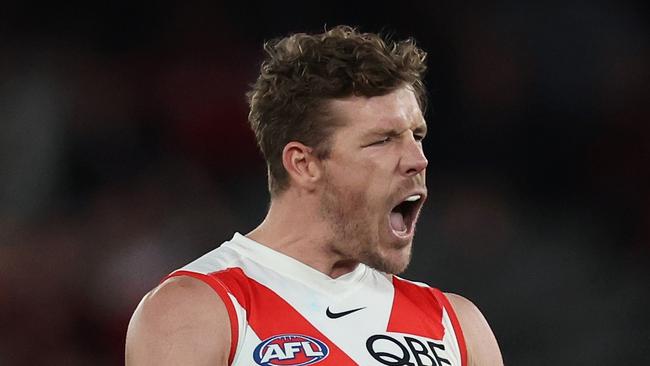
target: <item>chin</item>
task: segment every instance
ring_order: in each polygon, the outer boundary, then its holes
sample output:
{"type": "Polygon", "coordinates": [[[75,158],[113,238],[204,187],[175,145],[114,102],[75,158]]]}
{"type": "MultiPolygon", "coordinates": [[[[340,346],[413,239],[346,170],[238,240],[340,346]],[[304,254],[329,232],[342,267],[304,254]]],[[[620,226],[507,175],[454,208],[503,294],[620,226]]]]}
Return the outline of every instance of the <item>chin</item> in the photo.
{"type": "Polygon", "coordinates": [[[388,263],[387,267],[382,271],[388,273],[393,274],[400,274],[404,272],[407,269],[409,264],[410,264],[410,260],[407,260],[403,261],[397,261],[388,263]]]}
{"type": "Polygon", "coordinates": [[[400,274],[404,272],[408,267],[410,263],[411,258],[410,247],[408,253],[405,257],[398,260],[392,262],[391,271],[389,271],[389,273],[396,274],[400,274]]]}
{"type": "Polygon", "coordinates": [[[405,271],[410,263],[411,257],[411,246],[409,242],[409,245],[390,249],[389,253],[374,253],[368,256],[363,262],[367,265],[382,272],[394,274],[399,274],[405,271]]]}

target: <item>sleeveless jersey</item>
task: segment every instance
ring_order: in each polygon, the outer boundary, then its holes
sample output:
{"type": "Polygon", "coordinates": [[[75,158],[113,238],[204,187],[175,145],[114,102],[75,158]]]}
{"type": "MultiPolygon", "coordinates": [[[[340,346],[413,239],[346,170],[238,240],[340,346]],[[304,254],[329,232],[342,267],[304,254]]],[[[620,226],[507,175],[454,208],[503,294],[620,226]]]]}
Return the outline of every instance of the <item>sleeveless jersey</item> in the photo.
{"type": "Polygon", "coordinates": [[[190,276],[208,283],[225,304],[231,324],[230,366],[300,366],[304,365],[331,366],[361,365],[366,366],[466,366],[467,362],[465,343],[458,320],[446,296],[438,290],[425,285],[380,272],[362,264],[353,271],[334,279],[292,258],[237,233],[231,240],[168,276],[190,276]]]}

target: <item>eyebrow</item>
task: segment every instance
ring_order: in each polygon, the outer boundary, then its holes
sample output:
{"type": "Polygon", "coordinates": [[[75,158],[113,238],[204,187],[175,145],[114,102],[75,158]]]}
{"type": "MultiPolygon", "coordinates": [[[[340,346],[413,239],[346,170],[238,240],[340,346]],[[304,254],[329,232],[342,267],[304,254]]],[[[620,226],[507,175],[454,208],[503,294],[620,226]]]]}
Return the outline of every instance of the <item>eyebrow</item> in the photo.
{"type": "MultiPolygon", "coordinates": [[[[367,137],[382,136],[386,136],[395,137],[400,135],[411,128],[407,128],[402,130],[398,130],[393,128],[376,128],[369,131],[366,135],[367,137]]],[[[424,123],[420,123],[414,130],[415,133],[419,133],[426,134],[428,129],[427,125],[424,123]]]]}

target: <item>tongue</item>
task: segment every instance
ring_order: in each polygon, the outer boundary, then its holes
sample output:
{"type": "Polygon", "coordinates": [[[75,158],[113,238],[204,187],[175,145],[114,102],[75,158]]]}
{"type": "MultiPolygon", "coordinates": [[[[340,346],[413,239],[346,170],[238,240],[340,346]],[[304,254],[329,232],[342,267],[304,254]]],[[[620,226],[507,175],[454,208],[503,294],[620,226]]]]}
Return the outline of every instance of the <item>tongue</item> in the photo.
{"type": "Polygon", "coordinates": [[[405,232],[407,229],[402,213],[396,211],[392,211],[390,214],[390,222],[392,229],[398,232],[405,232]]]}

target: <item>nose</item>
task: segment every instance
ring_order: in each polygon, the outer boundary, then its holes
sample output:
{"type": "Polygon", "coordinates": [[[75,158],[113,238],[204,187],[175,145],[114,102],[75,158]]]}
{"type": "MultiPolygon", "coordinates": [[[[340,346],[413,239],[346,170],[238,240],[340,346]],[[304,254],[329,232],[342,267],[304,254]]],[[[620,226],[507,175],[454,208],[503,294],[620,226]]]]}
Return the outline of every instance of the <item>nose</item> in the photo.
{"type": "Polygon", "coordinates": [[[406,176],[413,176],[422,172],[428,166],[428,161],[423,150],[421,141],[418,141],[412,136],[407,139],[404,154],[401,160],[400,165],[401,165],[400,169],[406,176]]]}

